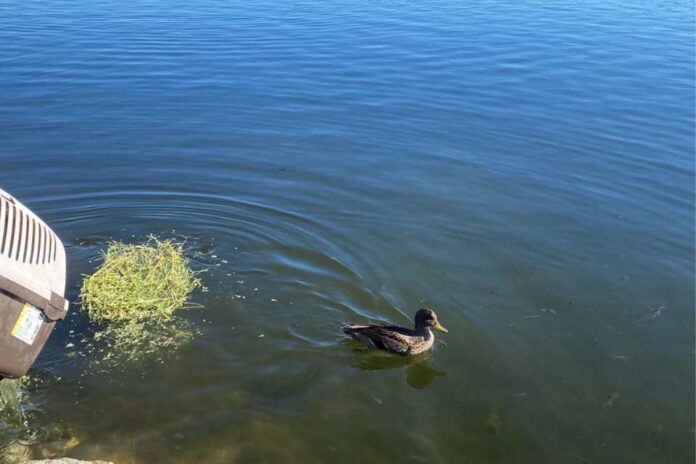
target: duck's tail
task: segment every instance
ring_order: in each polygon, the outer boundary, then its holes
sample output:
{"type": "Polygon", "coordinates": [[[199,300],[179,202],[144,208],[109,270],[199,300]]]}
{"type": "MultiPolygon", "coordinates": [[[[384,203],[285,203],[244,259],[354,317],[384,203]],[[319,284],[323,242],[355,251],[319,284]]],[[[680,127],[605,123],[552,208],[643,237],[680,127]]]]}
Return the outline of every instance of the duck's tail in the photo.
{"type": "Polygon", "coordinates": [[[350,336],[357,330],[362,329],[367,327],[369,326],[363,325],[346,323],[342,323],[342,330],[345,334],[350,336]]]}

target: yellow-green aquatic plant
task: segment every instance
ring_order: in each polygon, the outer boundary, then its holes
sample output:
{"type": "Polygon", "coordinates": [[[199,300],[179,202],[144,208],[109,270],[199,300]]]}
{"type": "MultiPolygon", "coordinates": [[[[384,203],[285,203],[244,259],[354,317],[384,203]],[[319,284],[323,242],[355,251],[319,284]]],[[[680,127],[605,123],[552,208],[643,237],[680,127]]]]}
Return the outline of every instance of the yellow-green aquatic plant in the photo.
{"type": "Polygon", "coordinates": [[[160,240],[151,236],[146,243],[138,245],[111,242],[103,256],[103,263],[95,273],[84,278],[80,297],[90,319],[98,322],[111,321],[166,320],[170,318],[175,310],[184,306],[190,293],[202,284],[191,269],[184,255],[183,246],[170,240],[160,240]]]}
{"type": "Polygon", "coordinates": [[[108,353],[102,357],[96,356],[93,360],[93,367],[115,367],[120,363],[137,361],[154,358],[161,360],[166,353],[170,353],[201,333],[193,324],[185,320],[176,317],[163,323],[155,321],[122,322],[111,324],[102,331],[95,333],[95,339],[98,343],[101,340],[107,344],[109,348],[108,353]]]}
{"type": "Polygon", "coordinates": [[[23,379],[5,379],[0,382],[0,423],[10,422],[21,423],[21,404],[24,394],[24,390],[23,379]]]}

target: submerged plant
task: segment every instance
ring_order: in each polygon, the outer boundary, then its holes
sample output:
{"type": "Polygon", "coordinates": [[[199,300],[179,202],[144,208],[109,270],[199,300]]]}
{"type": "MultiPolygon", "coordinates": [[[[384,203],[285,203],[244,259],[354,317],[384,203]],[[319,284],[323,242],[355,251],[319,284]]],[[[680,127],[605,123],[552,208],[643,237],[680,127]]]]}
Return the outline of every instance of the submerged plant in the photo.
{"type": "Polygon", "coordinates": [[[28,433],[25,423],[23,404],[26,395],[24,379],[5,379],[0,382],[0,462],[11,464],[19,464],[27,461],[29,457],[28,450],[24,443],[28,433]]]}
{"type": "Polygon", "coordinates": [[[90,319],[98,322],[111,321],[168,320],[176,310],[184,306],[191,291],[201,286],[201,282],[190,268],[184,254],[183,246],[170,240],[160,240],[151,236],[147,242],[139,245],[111,242],[103,256],[103,263],[93,275],[85,277],[80,297],[90,319]]]}
{"type": "Polygon", "coordinates": [[[93,368],[105,368],[109,371],[121,364],[150,359],[163,360],[165,355],[173,352],[200,333],[193,324],[185,320],[175,317],[165,322],[154,321],[119,322],[111,324],[102,331],[95,333],[95,341],[99,344],[108,346],[109,350],[105,355],[94,357],[92,361],[93,368]]]}
{"type": "Polygon", "coordinates": [[[21,404],[24,394],[24,390],[23,379],[5,379],[0,382],[0,422],[5,423],[10,423],[21,424],[22,420],[22,415],[21,404]]]}

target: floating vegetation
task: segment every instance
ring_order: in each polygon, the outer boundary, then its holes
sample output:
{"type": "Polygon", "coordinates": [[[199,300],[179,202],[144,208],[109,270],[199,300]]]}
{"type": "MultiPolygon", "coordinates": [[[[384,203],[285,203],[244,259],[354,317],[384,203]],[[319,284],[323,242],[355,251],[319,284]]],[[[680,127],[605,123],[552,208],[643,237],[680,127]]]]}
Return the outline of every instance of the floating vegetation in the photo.
{"type": "MultiPolygon", "coordinates": [[[[197,272],[191,269],[182,244],[169,240],[161,240],[151,235],[144,244],[125,244],[121,242],[109,242],[107,250],[103,254],[103,262],[94,274],[85,277],[80,296],[83,305],[90,319],[101,326],[91,342],[83,343],[73,352],[72,356],[88,356],[93,368],[111,369],[130,362],[147,359],[163,362],[163,357],[200,333],[187,321],[172,316],[179,309],[193,306],[188,300],[190,293],[202,285],[197,272]]],[[[75,347],[71,342],[67,347],[75,347]]]]}
{"type": "Polygon", "coordinates": [[[194,289],[201,286],[201,282],[190,268],[184,254],[183,246],[171,240],[160,241],[152,235],[146,243],[138,245],[111,242],[103,256],[103,263],[93,275],[85,277],[80,297],[90,319],[97,322],[110,321],[164,320],[170,319],[174,311],[185,306],[189,295],[194,289]]]}

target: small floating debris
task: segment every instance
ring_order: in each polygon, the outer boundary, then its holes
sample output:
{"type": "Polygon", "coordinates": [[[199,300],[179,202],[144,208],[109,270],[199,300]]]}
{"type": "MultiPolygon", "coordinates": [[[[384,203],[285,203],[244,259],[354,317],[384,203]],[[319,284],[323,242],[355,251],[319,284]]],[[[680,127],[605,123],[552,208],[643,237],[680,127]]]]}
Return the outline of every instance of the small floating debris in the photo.
{"type": "Polygon", "coordinates": [[[614,401],[621,397],[619,393],[612,393],[607,396],[607,400],[604,402],[603,406],[606,407],[610,407],[614,406],[614,401]]]}
{"type": "Polygon", "coordinates": [[[659,317],[666,308],[665,306],[661,306],[656,309],[650,308],[653,312],[644,316],[636,321],[637,322],[642,323],[640,322],[645,322],[656,318],[659,317]]]}
{"type": "Polygon", "coordinates": [[[98,245],[102,242],[98,239],[87,237],[79,237],[81,238],[76,238],[73,242],[74,245],[81,247],[88,247],[98,245]]]}

